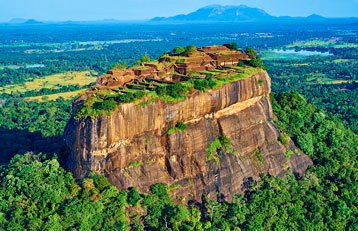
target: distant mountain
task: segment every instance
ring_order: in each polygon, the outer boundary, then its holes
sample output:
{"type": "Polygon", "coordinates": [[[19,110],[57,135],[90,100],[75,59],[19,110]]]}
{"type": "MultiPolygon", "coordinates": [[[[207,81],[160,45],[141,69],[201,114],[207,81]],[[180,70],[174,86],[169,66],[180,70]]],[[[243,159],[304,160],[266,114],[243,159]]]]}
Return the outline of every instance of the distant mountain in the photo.
{"type": "Polygon", "coordinates": [[[218,21],[222,22],[253,21],[272,20],[276,18],[270,15],[261,9],[248,7],[244,5],[236,6],[229,6],[212,5],[205,7],[193,12],[186,15],[183,14],[167,18],[163,17],[158,17],[151,20],[156,22],[165,21],[199,21],[197,22],[204,21],[218,21]]]}
{"type": "Polygon", "coordinates": [[[307,17],[306,18],[306,19],[313,20],[318,20],[327,19],[325,17],[315,14],[313,14],[307,17]]]}
{"type": "Polygon", "coordinates": [[[33,19],[31,19],[26,21],[22,24],[33,25],[37,25],[42,24],[44,23],[33,19]]]}
{"type": "Polygon", "coordinates": [[[324,19],[324,17],[317,15],[312,15],[306,18],[302,17],[293,18],[288,16],[280,17],[276,17],[269,14],[263,10],[256,8],[249,7],[244,5],[234,6],[210,5],[188,14],[183,14],[171,17],[157,17],[152,19],[151,22],[268,22],[294,20],[311,20],[324,19]]]}
{"type": "Polygon", "coordinates": [[[8,23],[13,24],[19,24],[24,23],[28,20],[27,19],[21,18],[14,18],[9,21],[8,22],[8,23]]]}

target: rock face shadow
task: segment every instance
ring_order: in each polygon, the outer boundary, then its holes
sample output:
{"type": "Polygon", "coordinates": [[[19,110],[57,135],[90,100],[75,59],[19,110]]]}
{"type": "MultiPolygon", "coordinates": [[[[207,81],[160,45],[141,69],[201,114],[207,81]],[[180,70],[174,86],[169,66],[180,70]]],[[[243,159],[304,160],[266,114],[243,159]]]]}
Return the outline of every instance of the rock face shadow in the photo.
{"type": "Polygon", "coordinates": [[[29,152],[38,153],[42,153],[51,155],[56,153],[60,158],[60,160],[64,159],[62,153],[63,155],[63,147],[62,136],[57,136],[45,137],[39,132],[30,132],[26,130],[22,130],[14,129],[12,130],[0,128],[0,138],[2,142],[0,142],[0,164],[5,164],[9,162],[11,158],[17,154],[21,155],[29,152]]]}

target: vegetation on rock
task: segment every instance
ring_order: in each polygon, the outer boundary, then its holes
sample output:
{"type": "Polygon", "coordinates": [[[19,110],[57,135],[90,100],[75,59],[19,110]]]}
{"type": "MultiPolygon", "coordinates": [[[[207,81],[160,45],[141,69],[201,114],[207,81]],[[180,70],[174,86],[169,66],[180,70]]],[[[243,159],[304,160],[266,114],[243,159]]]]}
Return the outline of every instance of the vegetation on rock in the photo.
{"type": "Polygon", "coordinates": [[[216,164],[220,163],[219,162],[219,158],[218,153],[223,148],[226,153],[231,153],[235,155],[236,153],[236,151],[233,147],[232,149],[231,141],[230,139],[224,136],[220,135],[218,138],[211,142],[206,150],[207,152],[207,156],[206,160],[207,162],[212,160],[213,159],[214,159],[216,164]]]}
{"type": "Polygon", "coordinates": [[[175,132],[180,131],[185,131],[187,127],[187,125],[186,124],[182,122],[178,122],[175,127],[171,128],[167,131],[168,136],[169,135],[175,132]]]}

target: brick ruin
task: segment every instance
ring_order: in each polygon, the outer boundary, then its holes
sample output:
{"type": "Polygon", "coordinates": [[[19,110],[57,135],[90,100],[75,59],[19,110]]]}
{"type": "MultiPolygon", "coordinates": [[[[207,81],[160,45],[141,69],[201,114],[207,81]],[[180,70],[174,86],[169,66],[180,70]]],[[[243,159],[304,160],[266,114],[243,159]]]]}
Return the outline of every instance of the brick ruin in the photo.
{"type": "MultiPolygon", "coordinates": [[[[200,73],[207,71],[211,71],[217,69],[224,69],[228,66],[236,65],[241,61],[250,59],[251,57],[241,50],[234,50],[230,49],[225,46],[208,46],[204,47],[198,48],[194,54],[190,55],[179,54],[162,57],[155,61],[151,62],[144,62],[139,66],[126,69],[108,71],[107,74],[100,76],[97,80],[95,86],[87,90],[86,95],[77,99],[75,102],[76,105],[80,104],[87,98],[95,94],[99,91],[110,90],[120,93],[125,93],[125,89],[132,88],[141,89],[141,87],[136,85],[141,83],[143,89],[150,89],[152,85],[150,84],[151,82],[164,83],[174,83],[187,80],[192,77],[187,76],[194,72],[200,73]]],[[[199,75],[193,78],[201,78],[199,75]]]]}

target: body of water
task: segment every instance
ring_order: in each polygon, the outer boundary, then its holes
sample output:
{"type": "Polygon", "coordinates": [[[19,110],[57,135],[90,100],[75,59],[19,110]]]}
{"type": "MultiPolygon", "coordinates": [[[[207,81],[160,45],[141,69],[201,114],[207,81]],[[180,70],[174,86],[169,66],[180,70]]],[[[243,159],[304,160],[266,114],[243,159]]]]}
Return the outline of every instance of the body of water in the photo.
{"type": "Polygon", "coordinates": [[[297,51],[293,49],[281,50],[283,49],[273,49],[272,52],[279,54],[295,55],[304,56],[310,56],[317,55],[326,56],[333,55],[329,52],[311,51],[305,50],[301,50],[297,51]]]}
{"type": "Polygon", "coordinates": [[[30,64],[32,65],[27,65],[24,67],[29,68],[41,68],[46,66],[43,64],[30,64]]]}
{"type": "Polygon", "coordinates": [[[42,68],[46,66],[43,64],[27,64],[29,65],[21,66],[12,65],[10,66],[0,66],[0,69],[8,68],[11,69],[28,68],[42,68]]]}

